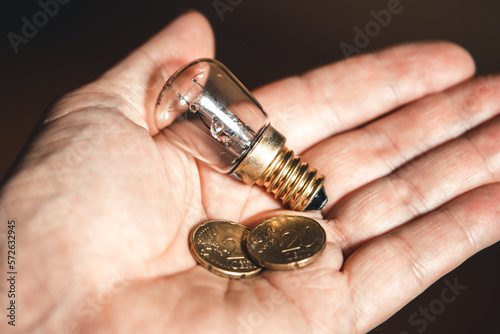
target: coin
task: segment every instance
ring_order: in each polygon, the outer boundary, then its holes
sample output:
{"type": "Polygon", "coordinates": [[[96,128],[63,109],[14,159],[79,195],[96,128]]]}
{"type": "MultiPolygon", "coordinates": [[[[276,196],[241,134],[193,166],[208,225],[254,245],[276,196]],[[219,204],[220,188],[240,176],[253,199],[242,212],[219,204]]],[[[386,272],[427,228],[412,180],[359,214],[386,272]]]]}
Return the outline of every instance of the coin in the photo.
{"type": "Polygon", "coordinates": [[[258,276],[262,268],[250,260],[242,246],[244,246],[249,233],[248,229],[242,225],[226,220],[210,220],[199,225],[192,231],[189,240],[191,253],[198,263],[208,270],[222,277],[240,279],[258,276]]]}
{"type": "Polygon", "coordinates": [[[280,270],[288,270],[303,267],[315,261],[321,254],[325,247],[326,241],[326,235],[324,230],[319,223],[310,218],[302,216],[278,216],[266,220],[255,227],[250,233],[247,239],[247,249],[251,259],[262,267],[280,270]]]}

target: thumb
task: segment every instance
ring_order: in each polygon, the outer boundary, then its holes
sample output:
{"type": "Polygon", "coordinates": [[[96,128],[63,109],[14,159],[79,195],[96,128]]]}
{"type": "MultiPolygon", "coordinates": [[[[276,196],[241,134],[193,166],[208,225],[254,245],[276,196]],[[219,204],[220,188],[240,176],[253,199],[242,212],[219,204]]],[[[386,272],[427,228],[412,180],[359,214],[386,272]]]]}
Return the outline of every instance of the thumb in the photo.
{"type": "Polygon", "coordinates": [[[110,107],[121,112],[133,122],[143,127],[152,135],[158,132],[153,115],[156,100],[159,93],[166,80],[179,68],[195,58],[214,57],[214,39],[211,27],[206,18],[197,12],[188,12],[175,20],[148,41],[103,75],[97,80],[63,97],[54,108],[47,121],[52,121],[76,110],[86,109],[95,105],[110,107]],[[88,99],[89,95],[94,96],[98,95],[100,99],[88,99]]]}

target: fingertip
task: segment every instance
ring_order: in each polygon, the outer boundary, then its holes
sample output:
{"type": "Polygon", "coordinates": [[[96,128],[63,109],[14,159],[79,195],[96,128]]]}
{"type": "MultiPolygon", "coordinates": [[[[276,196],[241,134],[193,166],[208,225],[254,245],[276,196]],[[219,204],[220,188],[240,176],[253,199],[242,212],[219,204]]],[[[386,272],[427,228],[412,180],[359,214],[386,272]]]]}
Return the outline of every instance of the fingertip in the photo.
{"type": "Polygon", "coordinates": [[[170,76],[182,66],[198,58],[210,58],[214,56],[214,38],[211,26],[207,19],[200,13],[195,11],[188,11],[175,19],[122,61],[104,74],[98,81],[102,88],[103,84],[114,95],[122,96],[136,112],[130,118],[136,123],[144,127],[152,135],[159,133],[155,118],[155,103],[163,86],[170,76]]]}
{"type": "MultiPolygon", "coordinates": [[[[183,66],[192,61],[199,58],[213,57],[215,50],[215,42],[212,28],[206,17],[200,13],[194,10],[190,10],[177,18],[152,39],[150,53],[160,68],[160,74],[157,79],[153,89],[151,99],[156,101],[163,85],[173,73],[183,66]]],[[[152,105],[152,109],[147,112],[146,119],[149,126],[149,131],[152,136],[158,133],[160,127],[156,120],[155,108],[156,104],[152,105]]]]}
{"type": "Polygon", "coordinates": [[[476,65],[474,60],[472,56],[465,48],[460,45],[449,41],[440,40],[432,42],[432,44],[436,51],[443,55],[444,58],[457,70],[457,74],[461,74],[464,80],[471,77],[475,74],[476,69],[476,65]]]}
{"type": "Polygon", "coordinates": [[[374,56],[383,69],[391,74],[391,80],[399,83],[397,87],[396,93],[401,96],[413,96],[410,101],[414,99],[446,89],[470,78],[475,73],[475,65],[471,56],[465,49],[458,45],[451,42],[450,41],[429,41],[413,42],[392,47],[375,53],[374,56]]]}
{"type": "Polygon", "coordinates": [[[192,10],[183,14],[170,23],[146,43],[141,49],[146,52],[160,65],[175,65],[174,68],[166,68],[172,73],[187,62],[202,57],[213,57],[215,48],[215,42],[212,28],[208,20],[199,12],[192,10]]]}
{"type": "Polygon", "coordinates": [[[193,45],[193,41],[198,46],[194,49],[198,49],[194,53],[194,58],[206,57],[208,56],[213,57],[215,50],[215,41],[212,26],[206,17],[201,13],[195,10],[190,10],[178,17],[170,26],[170,28],[187,40],[187,44],[193,45]]]}

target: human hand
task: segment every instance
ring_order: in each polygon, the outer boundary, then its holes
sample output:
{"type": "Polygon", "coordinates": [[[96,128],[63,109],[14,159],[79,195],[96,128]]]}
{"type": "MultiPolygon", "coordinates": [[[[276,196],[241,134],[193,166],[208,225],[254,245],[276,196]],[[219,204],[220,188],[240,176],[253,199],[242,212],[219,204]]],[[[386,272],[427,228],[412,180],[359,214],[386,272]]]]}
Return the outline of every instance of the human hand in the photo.
{"type": "Polygon", "coordinates": [[[153,119],[154,100],[167,78],[182,65],[196,58],[213,56],[213,38],[208,23],[198,14],[189,12],[96,81],[63,97],[53,108],[44,127],[1,193],[0,214],[3,222],[15,217],[20,255],[19,303],[23,313],[14,330],[23,332],[88,333],[173,333],[200,332],[233,333],[270,332],[363,333],[379,324],[437,280],[473,254],[499,240],[500,118],[500,77],[467,80],[474,72],[473,62],[465,51],[448,43],[409,44],[350,59],[265,86],[254,93],[269,114],[272,124],[288,138],[287,145],[326,176],[325,188],[330,200],[322,213],[305,213],[319,221],[327,232],[328,245],[322,257],[311,266],[292,272],[265,271],[258,278],[241,281],[222,279],[197,266],[188,250],[187,237],[192,226],[209,219],[229,219],[251,226],[263,218],[287,212],[261,188],[250,187],[217,173],[158,136],[153,119]]]}

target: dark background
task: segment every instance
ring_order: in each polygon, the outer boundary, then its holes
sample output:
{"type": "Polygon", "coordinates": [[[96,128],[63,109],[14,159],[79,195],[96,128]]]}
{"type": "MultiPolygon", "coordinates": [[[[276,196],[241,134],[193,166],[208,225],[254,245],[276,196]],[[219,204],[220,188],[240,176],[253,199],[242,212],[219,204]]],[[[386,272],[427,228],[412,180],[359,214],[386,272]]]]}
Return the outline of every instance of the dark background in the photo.
{"type": "MultiPolygon", "coordinates": [[[[193,8],[203,12],[212,23],[216,36],[217,58],[227,65],[250,90],[267,82],[345,58],[339,46],[342,41],[353,45],[356,25],[362,29],[372,18],[369,11],[387,9],[388,0],[340,1],[308,1],[220,0],[233,10],[224,12],[222,21],[215,8],[213,0],[155,1],[120,1],[72,0],[59,8],[59,12],[25,45],[19,45],[19,53],[15,54],[7,38],[9,32],[20,34],[23,15],[30,19],[40,8],[36,1],[4,1],[1,16],[1,65],[0,176],[4,175],[47,105],[59,96],[95,78],[141,44],[183,11],[193,8]]],[[[403,334],[424,333],[500,333],[500,308],[497,303],[500,298],[500,243],[478,254],[451,273],[438,281],[425,292],[373,332],[403,334]],[[439,311],[439,301],[447,279],[451,283],[455,280],[468,287],[456,300],[439,311]],[[417,326],[409,321],[410,316],[421,307],[438,306],[436,318],[429,320],[425,329],[421,323],[417,326]]],[[[389,25],[373,38],[363,52],[402,42],[420,40],[445,39],[458,43],[470,51],[476,60],[478,75],[500,72],[500,1],[444,0],[402,0],[403,12],[393,16],[389,25]]]]}

